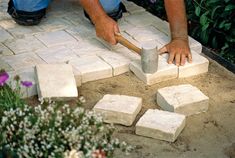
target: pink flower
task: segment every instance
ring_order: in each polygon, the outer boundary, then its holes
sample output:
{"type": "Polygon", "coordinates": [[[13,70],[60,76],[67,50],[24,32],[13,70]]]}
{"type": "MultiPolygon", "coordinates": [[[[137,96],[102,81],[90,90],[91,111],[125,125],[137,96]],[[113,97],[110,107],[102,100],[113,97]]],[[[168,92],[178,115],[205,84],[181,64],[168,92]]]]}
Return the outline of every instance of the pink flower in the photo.
{"type": "Polygon", "coordinates": [[[4,72],[0,73],[0,86],[3,86],[5,84],[9,77],[8,73],[4,72]]]}
{"type": "Polygon", "coordinates": [[[28,81],[21,81],[21,84],[26,87],[27,87],[27,88],[32,86],[33,85],[32,82],[28,81]]]}

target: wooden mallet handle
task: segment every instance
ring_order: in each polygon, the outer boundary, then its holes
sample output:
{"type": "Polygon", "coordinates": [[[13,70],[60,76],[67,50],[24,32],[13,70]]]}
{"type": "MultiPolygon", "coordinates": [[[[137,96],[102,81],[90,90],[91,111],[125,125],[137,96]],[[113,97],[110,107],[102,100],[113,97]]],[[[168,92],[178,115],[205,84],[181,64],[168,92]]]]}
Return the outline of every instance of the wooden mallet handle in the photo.
{"type": "Polygon", "coordinates": [[[141,53],[141,49],[133,44],[125,38],[120,34],[116,34],[115,37],[115,38],[118,42],[119,43],[128,48],[129,49],[133,50],[134,51],[140,55],[141,53]]]}

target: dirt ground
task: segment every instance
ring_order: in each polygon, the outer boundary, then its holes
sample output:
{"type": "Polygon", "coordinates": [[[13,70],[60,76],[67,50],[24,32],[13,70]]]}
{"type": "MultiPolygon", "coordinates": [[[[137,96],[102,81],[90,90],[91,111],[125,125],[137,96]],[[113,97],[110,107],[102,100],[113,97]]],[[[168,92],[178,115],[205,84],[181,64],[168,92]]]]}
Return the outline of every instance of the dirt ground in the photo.
{"type": "Polygon", "coordinates": [[[209,72],[205,74],[194,77],[183,79],[177,79],[164,82],[150,86],[146,86],[143,82],[136,78],[134,74],[130,72],[116,77],[87,83],[78,89],[80,95],[84,96],[86,100],[84,107],[90,109],[106,94],[120,94],[141,97],[143,98],[143,107],[136,120],[137,121],[147,109],[154,108],[160,109],[155,100],[155,96],[157,89],[168,86],[183,84],[191,84],[197,87],[210,98],[209,110],[207,112],[187,117],[186,126],[176,141],[172,143],[135,135],[135,126],[127,127],[116,125],[117,129],[115,136],[124,141],[137,147],[134,152],[127,156],[118,152],[115,154],[115,158],[122,158],[126,157],[135,158],[186,158],[190,157],[195,158],[235,158],[235,75],[225,69],[214,61],[210,61],[209,72]]]}

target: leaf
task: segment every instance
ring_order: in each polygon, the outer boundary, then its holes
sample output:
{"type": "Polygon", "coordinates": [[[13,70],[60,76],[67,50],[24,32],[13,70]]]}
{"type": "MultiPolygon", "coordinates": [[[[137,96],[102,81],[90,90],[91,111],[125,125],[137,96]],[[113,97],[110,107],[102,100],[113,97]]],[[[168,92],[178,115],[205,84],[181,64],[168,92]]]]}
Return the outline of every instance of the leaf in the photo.
{"type": "Polygon", "coordinates": [[[231,4],[230,4],[226,6],[224,11],[229,11],[235,9],[235,5],[231,4]]]}
{"type": "Polygon", "coordinates": [[[227,21],[222,21],[219,25],[218,27],[221,29],[223,28],[226,22],[227,21]]]}
{"type": "Polygon", "coordinates": [[[209,22],[207,22],[204,26],[203,24],[202,31],[205,31],[209,26],[209,22]]]}
{"type": "Polygon", "coordinates": [[[200,18],[200,23],[202,26],[206,24],[208,20],[207,14],[210,12],[208,11],[203,14],[202,15],[200,18]]]}
{"type": "Polygon", "coordinates": [[[209,39],[208,31],[206,29],[204,32],[203,30],[200,34],[200,37],[202,41],[203,44],[207,44],[209,39]]]}
{"type": "Polygon", "coordinates": [[[231,27],[231,23],[226,23],[225,25],[224,23],[224,28],[226,31],[230,29],[231,27]]]}
{"type": "Polygon", "coordinates": [[[212,40],[212,44],[213,48],[217,48],[217,40],[215,35],[212,40]]]}
{"type": "Polygon", "coordinates": [[[218,9],[222,7],[223,6],[218,6],[214,8],[211,13],[211,19],[214,19],[215,18],[215,14],[217,10],[218,9]]]}
{"type": "Polygon", "coordinates": [[[196,16],[200,16],[201,9],[198,5],[195,10],[195,12],[196,16]]]}

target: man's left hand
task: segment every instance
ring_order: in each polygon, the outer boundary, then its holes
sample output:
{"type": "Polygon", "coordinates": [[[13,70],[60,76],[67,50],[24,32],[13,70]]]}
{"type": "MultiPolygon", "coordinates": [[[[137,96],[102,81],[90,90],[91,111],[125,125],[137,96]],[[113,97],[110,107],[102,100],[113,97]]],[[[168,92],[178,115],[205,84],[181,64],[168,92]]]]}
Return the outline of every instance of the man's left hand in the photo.
{"type": "Polygon", "coordinates": [[[160,49],[160,54],[167,53],[169,53],[168,63],[171,64],[172,64],[174,60],[176,62],[174,63],[178,66],[183,66],[188,58],[188,62],[191,63],[192,61],[192,57],[189,46],[188,41],[189,40],[183,39],[173,39],[172,41],[160,49]]]}

